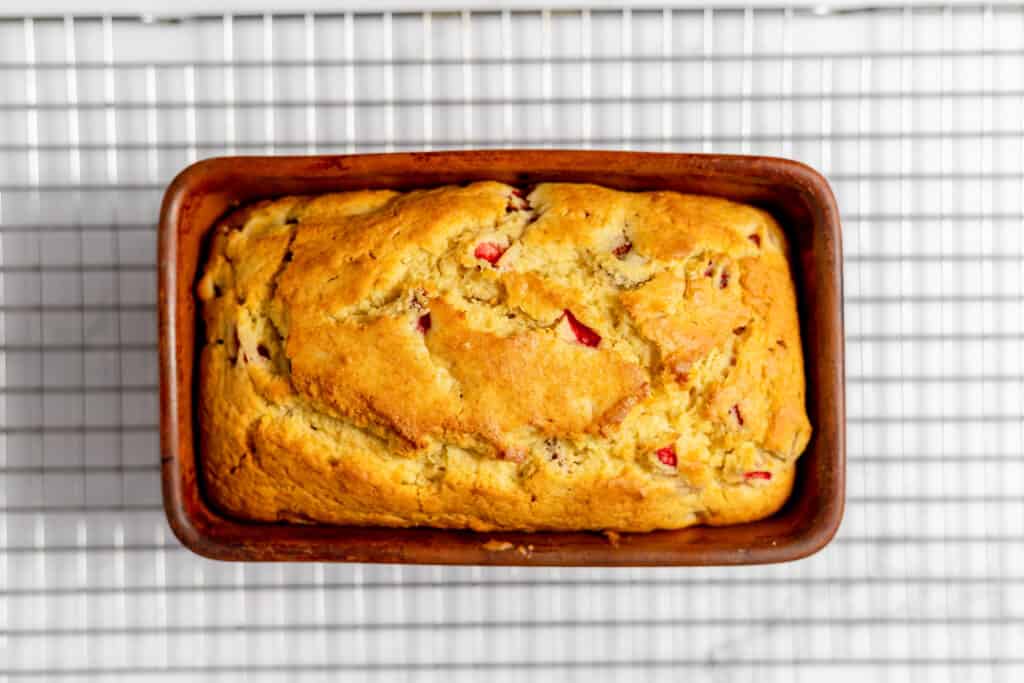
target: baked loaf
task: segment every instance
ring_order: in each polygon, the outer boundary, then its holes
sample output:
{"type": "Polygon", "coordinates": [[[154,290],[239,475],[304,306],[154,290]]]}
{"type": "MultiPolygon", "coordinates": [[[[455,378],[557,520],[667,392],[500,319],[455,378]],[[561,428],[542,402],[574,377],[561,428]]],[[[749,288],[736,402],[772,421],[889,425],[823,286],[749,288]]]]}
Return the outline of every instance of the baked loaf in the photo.
{"type": "Polygon", "coordinates": [[[207,495],[225,512],[239,518],[340,524],[531,530],[648,530],[737,523],[762,518],[779,509],[791,490],[795,463],[809,438],[797,311],[784,234],[767,212],[721,199],[668,192],[626,193],[591,185],[541,184],[527,194],[495,181],[409,192],[371,191],[279,199],[239,209],[214,230],[206,272],[197,286],[206,328],[200,371],[201,470],[207,495]]]}

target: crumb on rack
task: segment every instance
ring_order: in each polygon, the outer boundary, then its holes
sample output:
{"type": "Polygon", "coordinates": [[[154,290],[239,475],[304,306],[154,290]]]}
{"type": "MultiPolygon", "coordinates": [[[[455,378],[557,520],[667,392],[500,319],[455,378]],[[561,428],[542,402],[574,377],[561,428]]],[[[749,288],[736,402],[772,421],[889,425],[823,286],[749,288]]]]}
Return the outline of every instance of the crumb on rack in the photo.
{"type": "Polygon", "coordinates": [[[512,543],[505,541],[499,541],[495,539],[491,539],[481,546],[484,550],[491,552],[501,552],[511,550],[515,547],[512,543]]]}
{"type": "Polygon", "coordinates": [[[619,547],[621,540],[621,534],[617,532],[608,530],[603,532],[603,534],[607,539],[610,545],[614,547],[619,547]]]}

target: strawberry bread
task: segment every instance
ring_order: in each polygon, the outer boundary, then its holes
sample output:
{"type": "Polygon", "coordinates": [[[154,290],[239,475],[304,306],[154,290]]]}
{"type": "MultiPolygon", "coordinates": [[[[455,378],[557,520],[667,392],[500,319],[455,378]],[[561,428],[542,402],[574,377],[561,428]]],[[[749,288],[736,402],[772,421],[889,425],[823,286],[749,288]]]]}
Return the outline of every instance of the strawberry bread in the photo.
{"type": "Polygon", "coordinates": [[[726,200],[667,192],[627,193],[591,185],[541,184],[526,193],[496,181],[407,192],[369,191],[278,199],[238,209],[216,228],[199,290],[205,325],[199,378],[202,476],[206,494],[225,514],[251,520],[511,530],[647,530],[737,523],[769,516],[784,503],[792,487],[795,462],[810,438],[796,301],[783,232],[765,211],[726,200]]]}

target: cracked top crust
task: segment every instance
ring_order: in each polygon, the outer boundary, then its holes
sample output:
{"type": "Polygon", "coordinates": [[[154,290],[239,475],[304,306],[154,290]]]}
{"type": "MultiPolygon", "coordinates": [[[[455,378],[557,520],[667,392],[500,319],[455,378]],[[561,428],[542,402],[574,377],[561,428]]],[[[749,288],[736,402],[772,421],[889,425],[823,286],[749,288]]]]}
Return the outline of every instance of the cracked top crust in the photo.
{"type": "Polygon", "coordinates": [[[199,283],[206,337],[200,364],[201,469],[208,496],[227,513],[246,519],[494,530],[582,529],[631,531],[743,522],[767,516],[781,506],[791,490],[795,461],[809,441],[798,318],[783,232],[762,210],[720,199],[667,192],[626,193],[591,185],[541,184],[525,196],[510,185],[482,181],[471,185],[409,192],[368,191],[265,201],[233,212],[215,230],[205,273],[199,283]]]}

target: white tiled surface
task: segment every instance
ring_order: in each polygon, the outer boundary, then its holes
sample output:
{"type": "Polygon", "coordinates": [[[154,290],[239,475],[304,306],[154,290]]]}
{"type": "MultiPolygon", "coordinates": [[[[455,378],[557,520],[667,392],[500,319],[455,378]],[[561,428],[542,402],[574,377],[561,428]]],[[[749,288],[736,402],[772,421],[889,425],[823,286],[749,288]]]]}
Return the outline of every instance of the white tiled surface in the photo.
{"type": "Polygon", "coordinates": [[[149,25],[133,19],[0,20],[0,677],[12,680],[477,680],[942,681],[1015,681],[1024,671],[1024,307],[1024,9],[1015,7],[867,11],[826,15],[784,10],[407,13],[212,17],[149,25]],[[849,505],[840,535],[827,550],[799,564],[741,569],[560,570],[217,564],[181,550],[163,521],[158,487],[154,223],[162,189],[176,171],[195,158],[224,153],[344,152],[497,145],[591,147],[777,154],[805,160],[831,177],[844,217],[849,425],[849,505]]]}

